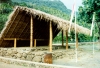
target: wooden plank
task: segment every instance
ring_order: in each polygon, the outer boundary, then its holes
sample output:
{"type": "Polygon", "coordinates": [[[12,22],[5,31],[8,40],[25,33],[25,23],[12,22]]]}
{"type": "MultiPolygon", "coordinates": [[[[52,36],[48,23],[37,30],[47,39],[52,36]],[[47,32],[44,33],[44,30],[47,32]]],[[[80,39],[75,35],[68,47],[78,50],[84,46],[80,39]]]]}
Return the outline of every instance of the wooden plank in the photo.
{"type": "Polygon", "coordinates": [[[76,32],[76,48],[78,48],[78,34],[76,32]]]}
{"type": "Polygon", "coordinates": [[[32,49],[33,45],[33,19],[31,14],[31,16],[30,27],[30,46],[32,49]]]}
{"type": "Polygon", "coordinates": [[[52,33],[52,23],[50,21],[50,26],[49,37],[49,49],[51,53],[52,51],[52,36],[53,38],[52,33]]]}
{"type": "Polygon", "coordinates": [[[62,46],[64,46],[64,42],[63,35],[63,29],[62,31],[62,46]]]}
{"type": "Polygon", "coordinates": [[[34,39],[34,47],[36,47],[36,39],[34,39]]]}
{"type": "Polygon", "coordinates": [[[17,43],[17,39],[15,37],[14,42],[14,48],[16,48],[17,43]]]}
{"type": "Polygon", "coordinates": [[[66,32],[66,51],[68,48],[68,32],[66,32]]]}

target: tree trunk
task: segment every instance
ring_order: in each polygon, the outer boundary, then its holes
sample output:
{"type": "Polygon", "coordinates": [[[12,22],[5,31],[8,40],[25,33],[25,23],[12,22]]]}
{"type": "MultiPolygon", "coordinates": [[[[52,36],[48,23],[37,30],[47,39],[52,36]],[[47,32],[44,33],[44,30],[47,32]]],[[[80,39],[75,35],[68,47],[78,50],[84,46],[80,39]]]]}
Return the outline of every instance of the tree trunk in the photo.
{"type": "Polygon", "coordinates": [[[100,22],[98,22],[97,25],[99,30],[98,34],[99,34],[98,40],[100,43],[100,23],[99,25],[100,22]]]}
{"type": "Polygon", "coordinates": [[[99,34],[98,40],[100,43],[100,27],[99,30],[98,34],[99,34]]]}

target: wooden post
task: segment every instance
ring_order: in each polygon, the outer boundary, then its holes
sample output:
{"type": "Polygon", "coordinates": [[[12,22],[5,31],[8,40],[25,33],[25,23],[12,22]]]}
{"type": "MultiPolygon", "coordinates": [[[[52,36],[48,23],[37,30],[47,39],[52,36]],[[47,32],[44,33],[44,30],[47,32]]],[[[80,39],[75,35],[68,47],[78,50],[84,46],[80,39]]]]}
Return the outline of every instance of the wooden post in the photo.
{"type": "Polygon", "coordinates": [[[78,34],[76,32],[76,48],[78,48],[78,34]]]}
{"type": "Polygon", "coordinates": [[[68,32],[66,30],[66,51],[68,48],[68,32]]]}
{"type": "Polygon", "coordinates": [[[33,21],[32,16],[31,14],[30,26],[30,46],[32,49],[33,45],[33,21]]]}
{"type": "Polygon", "coordinates": [[[64,42],[63,35],[63,29],[62,31],[62,46],[64,46],[64,42]]]}
{"type": "Polygon", "coordinates": [[[53,38],[52,33],[52,23],[50,21],[50,26],[49,37],[49,47],[51,53],[52,51],[52,36],[53,38]]]}
{"type": "Polygon", "coordinates": [[[16,48],[17,43],[17,39],[15,37],[14,42],[14,48],[16,48]]]}
{"type": "Polygon", "coordinates": [[[34,39],[34,47],[36,47],[36,39],[34,39]]]}

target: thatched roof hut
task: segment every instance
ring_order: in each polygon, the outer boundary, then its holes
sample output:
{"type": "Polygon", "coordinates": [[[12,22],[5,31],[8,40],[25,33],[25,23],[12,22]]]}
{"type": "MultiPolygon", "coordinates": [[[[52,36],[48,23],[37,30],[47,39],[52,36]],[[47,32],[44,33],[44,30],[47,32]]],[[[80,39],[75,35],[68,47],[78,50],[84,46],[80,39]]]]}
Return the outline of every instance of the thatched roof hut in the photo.
{"type": "MultiPolygon", "coordinates": [[[[30,42],[29,43],[30,35],[30,21],[32,15],[33,18],[33,38],[38,40],[37,43],[37,45],[48,45],[49,39],[49,29],[50,23],[51,21],[52,25],[53,38],[56,37],[56,36],[62,29],[66,31],[67,29],[68,31],[69,25],[69,21],[64,20],[55,16],[51,15],[41,11],[25,7],[23,7],[17,6],[14,11],[13,11],[9,17],[8,21],[6,22],[5,26],[0,35],[0,47],[10,47],[10,46],[12,47],[14,43],[13,39],[16,38],[17,38],[18,42],[17,40],[17,46],[29,46],[30,42]]],[[[77,33],[82,33],[88,35],[90,34],[90,30],[81,26],[77,25],[76,24],[77,29],[76,27],[77,33]]],[[[71,30],[74,30],[75,28],[75,24],[73,23],[72,22],[71,30]]]]}

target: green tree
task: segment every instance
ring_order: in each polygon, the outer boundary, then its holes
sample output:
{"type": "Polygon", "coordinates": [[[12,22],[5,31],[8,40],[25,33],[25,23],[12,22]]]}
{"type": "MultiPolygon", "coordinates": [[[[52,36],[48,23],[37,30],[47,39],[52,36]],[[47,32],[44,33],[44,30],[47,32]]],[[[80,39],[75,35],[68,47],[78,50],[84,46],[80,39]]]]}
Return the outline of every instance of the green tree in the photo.
{"type": "MultiPolygon", "coordinates": [[[[83,6],[80,6],[78,10],[79,12],[79,18],[78,16],[79,20],[78,18],[79,22],[83,22],[87,24],[87,23],[91,23],[92,21],[93,13],[95,12],[96,13],[95,18],[95,23],[97,24],[99,37],[100,40],[100,0],[83,0],[83,4],[82,2],[83,6]]],[[[86,26],[87,26],[87,25],[86,24],[86,26]]]]}

